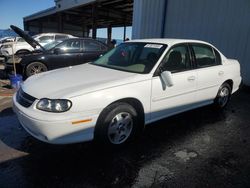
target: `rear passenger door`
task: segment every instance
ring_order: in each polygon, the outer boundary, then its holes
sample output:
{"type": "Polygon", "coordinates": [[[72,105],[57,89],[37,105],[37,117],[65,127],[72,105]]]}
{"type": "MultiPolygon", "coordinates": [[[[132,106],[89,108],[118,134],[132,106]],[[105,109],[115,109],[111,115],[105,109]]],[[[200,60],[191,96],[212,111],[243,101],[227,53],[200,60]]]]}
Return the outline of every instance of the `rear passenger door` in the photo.
{"type": "Polygon", "coordinates": [[[81,62],[84,63],[93,61],[99,58],[100,56],[101,55],[107,51],[107,47],[103,44],[102,43],[95,40],[87,39],[88,40],[83,40],[83,54],[81,58],[81,62]]]}
{"type": "Polygon", "coordinates": [[[197,85],[197,99],[201,102],[211,102],[216,96],[219,88],[224,76],[223,67],[221,62],[221,58],[219,52],[211,46],[204,44],[194,43],[196,44],[191,44],[191,46],[193,53],[193,58],[196,65],[197,74],[198,78],[197,85]]]}

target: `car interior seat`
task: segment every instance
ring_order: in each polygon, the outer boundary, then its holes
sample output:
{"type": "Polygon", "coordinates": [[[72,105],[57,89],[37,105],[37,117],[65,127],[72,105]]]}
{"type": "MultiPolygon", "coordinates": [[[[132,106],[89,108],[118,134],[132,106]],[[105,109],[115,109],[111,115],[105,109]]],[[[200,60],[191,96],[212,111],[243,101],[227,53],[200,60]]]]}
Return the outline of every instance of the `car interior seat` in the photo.
{"type": "Polygon", "coordinates": [[[182,64],[182,57],[181,52],[177,51],[172,51],[169,56],[168,61],[165,63],[164,70],[173,71],[175,71],[185,68],[182,64]]]}

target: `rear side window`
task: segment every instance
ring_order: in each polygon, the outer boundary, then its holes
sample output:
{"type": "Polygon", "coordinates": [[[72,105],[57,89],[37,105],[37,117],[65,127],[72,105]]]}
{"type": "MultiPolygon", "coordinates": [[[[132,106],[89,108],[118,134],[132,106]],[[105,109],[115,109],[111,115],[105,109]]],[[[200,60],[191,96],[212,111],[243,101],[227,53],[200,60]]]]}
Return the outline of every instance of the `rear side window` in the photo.
{"type": "Polygon", "coordinates": [[[216,59],[212,47],[205,45],[193,44],[192,46],[194,53],[196,61],[197,67],[199,68],[212,66],[217,65],[216,59]]]}
{"type": "Polygon", "coordinates": [[[84,43],[84,47],[85,51],[102,51],[102,49],[103,49],[101,44],[99,42],[92,40],[85,40],[84,43]]]}
{"type": "Polygon", "coordinates": [[[219,64],[223,64],[221,62],[221,57],[218,51],[214,49],[214,51],[216,59],[216,64],[221,65],[219,64]]]}

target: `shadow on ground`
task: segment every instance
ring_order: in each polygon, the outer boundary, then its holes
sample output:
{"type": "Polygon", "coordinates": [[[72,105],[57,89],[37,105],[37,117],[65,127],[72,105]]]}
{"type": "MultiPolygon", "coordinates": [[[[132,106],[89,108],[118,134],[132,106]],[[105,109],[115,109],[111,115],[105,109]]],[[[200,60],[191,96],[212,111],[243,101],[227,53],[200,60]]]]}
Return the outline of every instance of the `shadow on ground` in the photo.
{"type": "Polygon", "coordinates": [[[0,117],[6,119],[6,128],[2,128],[3,124],[0,119],[0,138],[3,144],[13,149],[28,154],[15,159],[10,159],[0,163],[0,183],[1,187],[13,187],[17,186],[24,187],[129,187],[175,187],[179,186],[190,187],[229,187],[250,185],[250,160],[247,164],[248,157],[242,155],[250,155],[249,146],[244,149],[239,149],[247,144],[250,131],[246,123],[250,123],[249,110],[250,103],[249,94],[244,91],[233,98],[232,102],[225,111],[216,111],[210,106],[198,109],[156,122],[146,128],[140,139],[121,149],[117,150],[113,150],[101,148],[93,143],[78,144],[62,146],[49,145],[38,141],[29,136],[18,124],[10,109],[7,109],[0,117]],[[180,158],[178,154],[188,152],[193,153],[193,157],[180,158]]]}

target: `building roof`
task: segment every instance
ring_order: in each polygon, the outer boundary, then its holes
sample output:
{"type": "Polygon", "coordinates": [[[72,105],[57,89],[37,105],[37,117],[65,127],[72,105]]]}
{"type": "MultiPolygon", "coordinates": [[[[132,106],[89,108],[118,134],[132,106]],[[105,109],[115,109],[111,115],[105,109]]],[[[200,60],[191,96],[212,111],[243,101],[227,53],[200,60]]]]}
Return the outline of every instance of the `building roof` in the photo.
{"type": "Polygon", "coordinates": [[[81,25],[92,26],[94,19],[98,28],[103,28],[112,25],[113,27],[130,26],[132,25],[133,4],[133,0],[79,0],[74,3],[70,3],[67,1],[56,1],[57,6],[52,7],[48,9],[44,10],[28,16],[24,17],[24,22],[30,22],[38,20],[52,20],[58,23],[57,13],[60,13],[63,18],[65,23],[69,23],[77,26],[81,25]],[[92,10],[95,6],[95,11],[92,10]],[[61,6],[58,6],[59,2],[61,6]]]}
{"type": "Polygon", "coordinates": [[[39,18],[53,14],[57,12],[56,6],[49,8],[38,12],[30,15],[23,18],[25,22],[26,21],[33,20],[39,18]]]}

